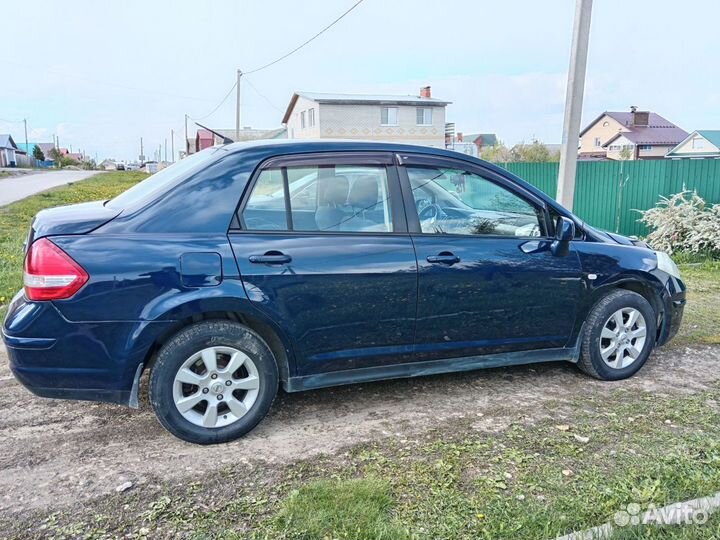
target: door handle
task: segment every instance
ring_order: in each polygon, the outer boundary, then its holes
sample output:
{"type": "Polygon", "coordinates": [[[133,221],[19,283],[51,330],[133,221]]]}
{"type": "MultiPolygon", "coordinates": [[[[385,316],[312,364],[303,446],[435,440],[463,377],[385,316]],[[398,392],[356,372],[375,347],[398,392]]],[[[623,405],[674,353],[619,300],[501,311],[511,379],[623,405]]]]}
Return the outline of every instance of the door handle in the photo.
{"type": "Polygon", "coordinates": [[[430,263],[437,263],[451,265],[460,262],[460,258],[452,253],[450,252],[442,252],[437,255],[433,256],[427,256],[426,260],[430,263]]]}
{"type": "Polygon", "coordinates": [[[250,255],[248,260],[252,263],[261,264],[283,264],[290,263],[292,259],[290,256],[278,251],[269,251],[262,255],[250,255]]]}

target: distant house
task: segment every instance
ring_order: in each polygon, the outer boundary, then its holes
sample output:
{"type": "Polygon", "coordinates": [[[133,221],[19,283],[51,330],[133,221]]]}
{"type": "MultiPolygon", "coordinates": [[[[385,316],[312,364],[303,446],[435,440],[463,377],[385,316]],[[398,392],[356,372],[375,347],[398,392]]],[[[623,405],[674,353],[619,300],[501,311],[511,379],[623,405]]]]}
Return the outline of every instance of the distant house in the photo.
{"type": "Polygon", "coordinates": [[[294,92],[282,120],[287,128],[287,137],[291,139],[324,138],[357,139],[411,143],[445,149],[445,118],[446,106],[451,102],[431,97],[431,86],[421,88],[419,95],[334,94],[330,93],[294,92]]]}
{"type": "Polygon", "coordinates": [[[482,150],[493,147],[498,144],[498,139],[496,134],[490,133],[476,133],[474,134],[467,134],[463,136],[464,140],[472,143],[477,147],[479,156],[482,152],[482,150]]]}
{"type": "Polygon", "coordinates": [[[17,167],[17,155],[19,151],[18,147],[10,134],[0,134],[0,167],[17,167]]]}
{"type": "Polygon", "coordinates": [[[459,132],[454,136],[446,136],[446,148],[452,150],[477,157],[481,156],[483,150],[493,147],[498,143],[497,135],[488,133],[484,134],[482,133],[464,134],[459,132]]]}
{"type": "Polygon", "coordinates": [[[29,156],[33,155],[34,146],[38,146],[43,153],[45,160],[52,160],[52,157],[50,156],[50,152],[54,147],[54,143],[46,143],[30,142],[26,144],[24,143],[18,143],[18,148],[26,152],[29,156]]]}
{"type": "MultiPolygon", "coordinates": [[[[243,127],[237,134],[235,129],[218,129],[213,131],[236,142],[266,139],[279,139],[286,138],[286,132],[285,128],[264,129],[254,129],[250,127],[243,127]]],[[[187,140],[187,153],[188,155],[223,142],[222,138],[205,129],[198,129],[195,138],[187,140]]]]}
{"type": "Polygon", "coordinates": [[[696,130],[666,154],[665,158],[676,159],[686,158],[695,159],[701,159],[705,158],[716,159],[720,159],[720,130],[696,130]]]}
{"type": "Polygon", "coordinates": [[[656,113],[648,111],[639,111],[635,106],[628,112],[605,112],[600,115],[581,131],[579,155],[580,159],[604,158],[616,160],[627,156],[631,159],[662,159],[668,152],[688,135],[685,131],[656,113]]]}
{"type": "Polygon", "coordinates": [[[108,159],[104,159],[98,166],[102,169],[107,170],[116,170],[116,164],[115,160],[108,159]]]}

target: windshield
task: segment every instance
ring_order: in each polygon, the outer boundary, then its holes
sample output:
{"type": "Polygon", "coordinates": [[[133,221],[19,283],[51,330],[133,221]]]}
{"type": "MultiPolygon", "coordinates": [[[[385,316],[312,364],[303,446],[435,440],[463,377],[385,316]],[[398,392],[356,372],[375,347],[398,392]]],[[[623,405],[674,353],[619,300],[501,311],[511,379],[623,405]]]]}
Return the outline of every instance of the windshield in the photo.
{"type": "Polygon", "coordinates": [[[107,202],[106,206],[118,209],[124,209],[134,206],[156,194],[166,191],[176,182],[195,170],[200,169],[216,158],[216,153],[223,147],[211,147],[194,154],[171,165],[154,174],[107,202]]]}

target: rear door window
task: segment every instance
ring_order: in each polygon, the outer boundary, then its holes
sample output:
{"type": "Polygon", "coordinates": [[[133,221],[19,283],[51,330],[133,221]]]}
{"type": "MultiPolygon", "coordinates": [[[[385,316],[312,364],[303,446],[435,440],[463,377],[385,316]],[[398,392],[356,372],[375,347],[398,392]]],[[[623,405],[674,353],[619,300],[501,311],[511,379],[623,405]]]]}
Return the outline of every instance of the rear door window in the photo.
{"type": "Polygon", "coordinates": [[[266,169],[260,173],[242,213],[242,222],[245,230],[285,230],[319,232],[389,233],[394,231],[387,170],[384,165],[324,165],[285,167],[266,169]]]}

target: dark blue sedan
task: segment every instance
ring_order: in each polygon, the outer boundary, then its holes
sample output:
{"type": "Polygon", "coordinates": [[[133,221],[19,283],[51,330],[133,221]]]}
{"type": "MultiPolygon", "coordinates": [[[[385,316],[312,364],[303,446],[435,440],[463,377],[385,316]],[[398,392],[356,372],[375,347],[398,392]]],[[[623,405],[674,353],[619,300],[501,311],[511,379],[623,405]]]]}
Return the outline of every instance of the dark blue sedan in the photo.
{"type": "Polygon", "coordinates": [[[458,153],[422,147],[376,143],[312,141],[267,141],[212,147],[159,172],[112,200],[44,210],[35,217],[27,241],[23,289],[12,301],[2,330],[15,377],[34,393],[46,397],[108,401],[137,407],[141,374],[150,369],[149,398],[161,423],[176,436],[195,443],[219,443],[242,436],[258,424],[268,411],[280,385],[289,392],[343,384],[547,361],[571,361],[593,377],[611,381],[631,376],[641,368],[656,345],[662,345],[678,331],[685,301],[685,287],[671,258],[638,241],[593,229],[535,188],[496,166],[458,153]]]}

